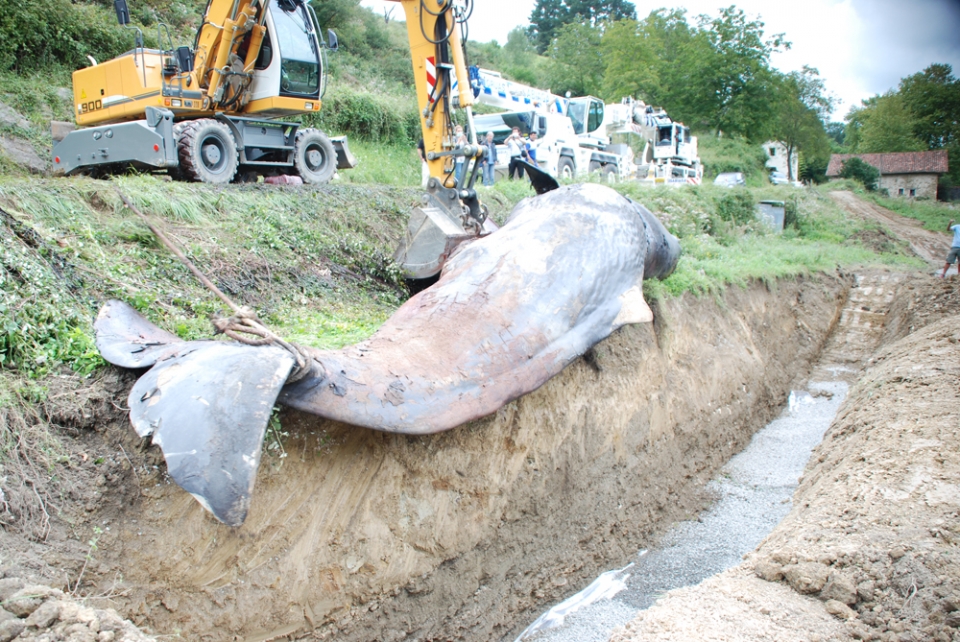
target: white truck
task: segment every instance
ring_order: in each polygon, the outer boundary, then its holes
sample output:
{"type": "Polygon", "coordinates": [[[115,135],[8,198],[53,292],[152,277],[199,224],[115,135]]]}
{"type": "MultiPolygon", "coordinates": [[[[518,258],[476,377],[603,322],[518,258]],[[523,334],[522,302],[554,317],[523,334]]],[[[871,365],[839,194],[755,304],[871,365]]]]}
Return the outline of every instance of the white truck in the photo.
{"type": "Polygon", "coordinates": [[[696,140],[682,124],[672,122],[663,110],[655,110],[642,102],[627,98],[617,104],[607,104],[592,96],[574,98],[562,97],[503,78],[498,72],[472,67],[468,71],[477,102],[508,110],[502,113],[474,117],[479,140],[491,130],[498,145],[498,171],[504,171],[510,159],[503,142],[515,125],[525,136],[535,130],[539,138],[536,155],[540,167],[556,177],[571,178],[591,172],[599,172],[609,181],[633,179],[668,184],[699,184],[702,178],[702,167],[698,158],[696,140]]]}

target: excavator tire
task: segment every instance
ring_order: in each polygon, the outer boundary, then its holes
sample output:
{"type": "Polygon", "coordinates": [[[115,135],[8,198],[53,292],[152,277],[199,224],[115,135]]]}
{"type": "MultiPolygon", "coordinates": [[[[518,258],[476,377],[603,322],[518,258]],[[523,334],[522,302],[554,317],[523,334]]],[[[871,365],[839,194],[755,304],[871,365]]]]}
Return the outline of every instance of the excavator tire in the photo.
{"type": "Polygon", "coordinates": [[[236,143],[228,127],[224,124],[213,119],[200,119],[187,123],[178,136],[178,153],[180,164],[180,175],[185,180],[215,184],[226,184],[232,181],[236,173],[239,160],[236,143]]]}
{"type": "Polygon", "coordinates": [[[297,174],[308,184],[324,184],[330,181],[337,169],[337,153],[330,139],[321,131],[310,127],[299,131],[296,136],[294,154],[294,164],[297,174]]]}

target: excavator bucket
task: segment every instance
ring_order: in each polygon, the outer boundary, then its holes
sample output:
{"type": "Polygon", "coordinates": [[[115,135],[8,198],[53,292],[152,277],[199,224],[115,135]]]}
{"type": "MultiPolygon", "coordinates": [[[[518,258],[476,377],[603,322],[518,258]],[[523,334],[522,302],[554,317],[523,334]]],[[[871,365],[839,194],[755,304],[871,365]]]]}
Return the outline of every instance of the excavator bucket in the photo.
{"type": "Polygon", "coordinates": [[[412,212],[403,238],[393,257],[410,279],[427,279],[438,275],[444,264],[460,244],[490,233],[498,229],[494,222],[486,218],[479,235],[472,226],[469,230],[464,224],[469,218],[463,211],[456,190],[442,187],[432,178],[422,204],[412,212]]]}
{"type": "Polygon", "coordinates": [[[337,157],[337,169],[351,169],[356,167],[360,163],[349,150],[346,136],[329,137],[334,147],[337,157]]]}
{"type": "Polygon", "coordinates": [[[476,236],[465,231],[460,223],[451,219],[447,212],[437,207],[424,206],[415,208],[411,214],[404,237],[394,256],[394,260],[402,267],[407,277],[413,279],[424,279],[433,277],[439,273],[443,265],[459,244],[476,236]]]}

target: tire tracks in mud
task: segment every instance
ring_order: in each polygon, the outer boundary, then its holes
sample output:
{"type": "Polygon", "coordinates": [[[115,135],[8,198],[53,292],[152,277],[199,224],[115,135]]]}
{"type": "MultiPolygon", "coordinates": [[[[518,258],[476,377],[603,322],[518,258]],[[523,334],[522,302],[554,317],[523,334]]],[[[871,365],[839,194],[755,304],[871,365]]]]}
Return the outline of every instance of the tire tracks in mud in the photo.
{"type": "Polygon", "coordinates": [[[887,228],[895,236],[907,242],[915,254],[933,267],[942,267],[944,257],[949,247],[949,240],[946,235],[923,228],[920,221],[902,216],[892,211],[861,199],[847,191],[829,192],[832,199],[849,213],[859,218],[876,221],[887,228]]]}

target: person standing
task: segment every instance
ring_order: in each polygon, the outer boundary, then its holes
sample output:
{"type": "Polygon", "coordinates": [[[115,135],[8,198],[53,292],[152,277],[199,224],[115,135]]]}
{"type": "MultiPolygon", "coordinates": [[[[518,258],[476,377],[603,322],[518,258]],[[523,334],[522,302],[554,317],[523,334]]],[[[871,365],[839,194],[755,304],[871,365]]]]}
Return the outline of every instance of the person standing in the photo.
{"type": "Polygon", "coordinates": [[[951,264],[957,261],[958,267],[958,274],[960,274],[960,225],[955,225],[954,219],[951,219],[947,226],[947,231],[950,232],[952,231],[954,235],[951,248],[947,256],[945,265],[940,278],[945,278],[947,272],[951,264]]]}
{"type": "Polygon", "coordinates": [[[417,154],[421,161],[421,188],[426,188],[430,176],[429,167],[426,161],[425,152],[425,143],[422,137],[417,144],[417,154]]]}
{"type": "Polygon", "coordinates": [[[529,163],[535,166],[538,166],[537,151],[539,144],[538,139],[538,135],[536,131],[530,131],[528,142],[526,143],[527,159],[529,163]]]}
{"type": "MultiPolygon", "coordinates": [[[[455,179],[457,188],[462,188],[465,169],[467,165],[465,156],[459,155],[455,157],[455,179]]],[[[456,125],[454,132],[454,149],[461,150],[469,143],[464,133],[462,125],[456,125]]]]}
{"type": "Polygon", "coordinates": [[[497,160],[497,149],[494,140],[494,136],[493,132],[487,132],[484,143],[483,172],[483,185],[488,186],[493,186],[495,182],[495,168],[497,160]]]}
{"type": "Polygon", "coordinates": [[[522,165],[519,164],[522,159],[522,154],[525,148],[525,144],[522,138],[518,127],[513,127],[512,132],[504,142],[507,146],[510,158],[508,169],[509,180],[513,180],[515,171],[518,178],[522,179],[524,174],[522,165]]]}

